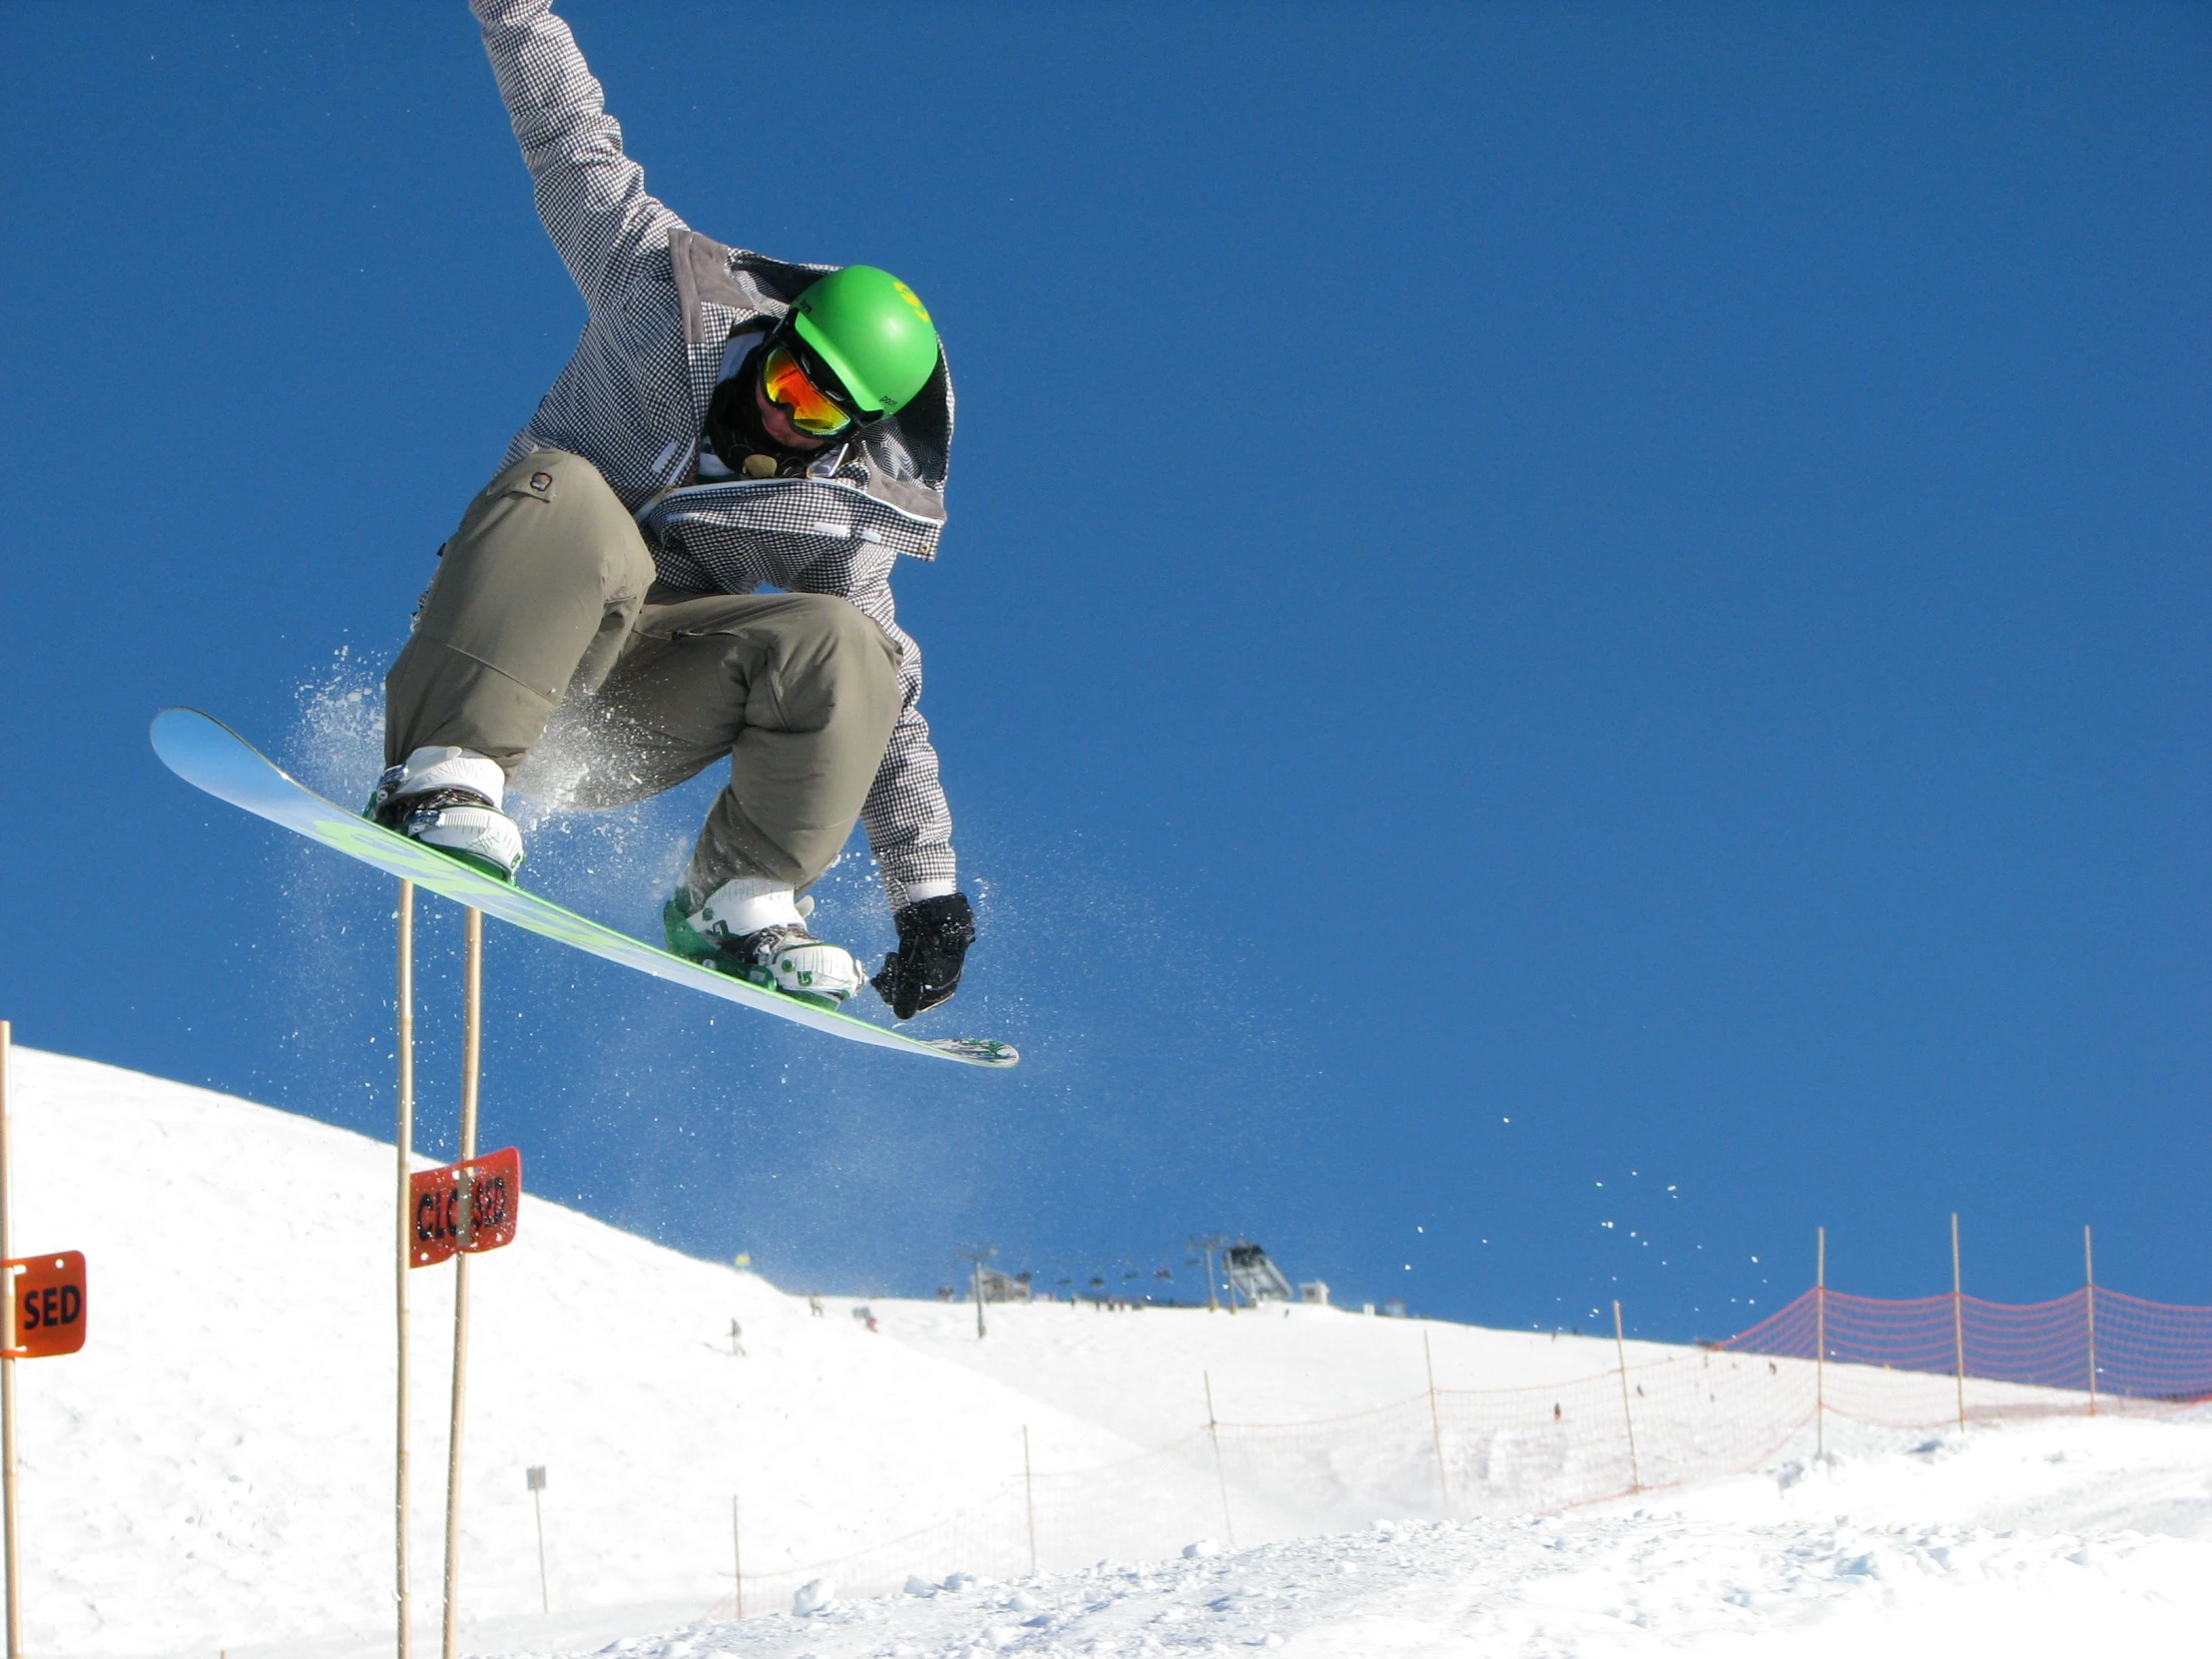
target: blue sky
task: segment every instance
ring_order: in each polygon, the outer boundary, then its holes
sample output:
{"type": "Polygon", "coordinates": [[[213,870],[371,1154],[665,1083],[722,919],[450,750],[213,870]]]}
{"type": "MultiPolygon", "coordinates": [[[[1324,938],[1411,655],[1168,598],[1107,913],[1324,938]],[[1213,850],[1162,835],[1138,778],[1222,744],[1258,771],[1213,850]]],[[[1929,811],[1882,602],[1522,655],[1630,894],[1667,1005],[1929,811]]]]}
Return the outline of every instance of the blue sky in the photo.
{"type": "MultiPolygon", "coordinates": [[[[1002,1034],[1028,1056],[1011,1078],[926,1066],[734,1014],[503,930],[492,934],[485,1134],[524,1146],[532,1187],[706,1256],[743,1250],[789,1285],[927,1291],[977,1238],[1042,1276],[1198,1291],[1180,1241],[1201,1228],[1247,1233],[1342,1295],[1507,1325],[1583,1323],[1613,1295],[1650,1336],[1723,1335],[1803,1286],[1825,1223],[1835,1285],[1875,1296],[1947,1290],[1947,1213],[1962,1212],[1969,1290],[2024,1301],[2072,1287],[2084,1222],[2098,1227],[2100,1278],[2160,1300],[2212,1302],[2200,1236],[2208,1141],[2206,806],[2212,15],[2193,5],[842,8],[818,42],[777,12],[582,0],[564,6],[657,193],[706,234],[791,259],[879,263],[919,289],[946,332],[962,414],[942,559],[899,577],[983,927],[966,989],[927,1029],[1002,1034]]],[[[472,23],[462,6],[8,6],[0,46],[16,154],[1,186],[1,734],[8,789],[0,1006],[23,1040],[209,1084],[389,1135],[387,886],[184,789],[149,754],[145,720],[169,702],[214,710],[347,800],[369,783],[371,693],[444,535],[567,354],[582,310],[541,232],[472,23]]],[[[536,882],[641,933],[704,803],[699,793],[539,835],[536,882]]],[[[457,922],[438,906],[425,955],[425,1118],[451,1117],[457,922]]],[[[890,931],[858,851],[830,879],[825,919],[873,952],[890,931]]]]}

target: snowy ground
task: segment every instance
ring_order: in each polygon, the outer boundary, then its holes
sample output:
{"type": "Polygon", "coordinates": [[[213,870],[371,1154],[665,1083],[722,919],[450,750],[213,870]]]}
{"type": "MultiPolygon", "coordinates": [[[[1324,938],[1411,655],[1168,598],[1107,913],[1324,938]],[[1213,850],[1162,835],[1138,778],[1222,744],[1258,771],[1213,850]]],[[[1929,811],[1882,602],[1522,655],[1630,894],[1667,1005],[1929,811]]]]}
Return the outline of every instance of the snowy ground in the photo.
{"type": "Polygon", "coordinates": [[[1484,1522],[1380,1522],[1363,1531],[1144,1564],[1104,1564],[1082,1573],[911,1587],[907,1594],[830,1603],[807,1618],[784,1614],[616,1642],[600,1651],[639,1658],[941,1659],[999,1653],[1036,1656],[1227,1652],[1281,1647],[1350,1659],[1426,1655],[1493,1658],[1647,1653],[1934,1656],[1965,1653],[2181,1655],[2205,1652],[2212,1618],[2212,1421],[2154,1422],[2075,1420],[1912,1438],[1866,1432],[1818,1467],[1795,1461],[1664,1503],[1620,1503],[1564,1515],[1484,1522]]]}
{"type": "MultiPolygon", "coordinates": [[[[1202,1452],[1207,1377],[1224,1419],[1271,1423],[1359,1410],[1423,1388],[1422,1326],[1304,1308],[1265,1316],[1006,1309],[979,1345],[969,1309],[878,1300],[873,1333],[837,1298],[821,1315],[755,1277],[682,1257],[528,1197],[516,1246],[479,1260],[463,1526],[464,1644],[470,1653],[835,1656],[1198,1652],[1285,1643],[1314,1654],[1555,1655],[1672,1649],[1954,1654],[1977,1638],[2023,1653],[2202,1651],[2212,1588],[2212,1419],[2056,1420],[1943,1434],[1830,1426],[1831,1462],[1812,1467],[1802,1438],[1761,1473],[1546,1519],[1434,1520],[1435,1463],[1317,1468],[1318,1481],[1227,1491],[1244,1548],[1144,1562],[1209,1533],[1224,1497],[1202,1452]],[[1038,1523],[1047,1568],[1115,1555],[1117,1565],[1013,1578],[1023,1430],[1042,1486],[1065,1491],[1038,1523]],[[745,1512],[751,1619],[729,1623],[732,1494],[745,1512]],[[858,1551],[815,1614],[783,1612],[815,1564],[858,1551]],[[527,1465],[543,1463],[550,1615],[542,1614],[527,1465]],[[1111,1530],[1113,1502],[1151,1550],[1076,1549],[1111,1530]],[[852,1594],[905,1577],[914,1593],[852,1594]]],[[[389,1148],[290,1115],[79,1060],[17,1051],[18,1248],[83,1248],[92,1260],[91,1342],[81,1356],[20,1366],[27,1651],[128,1658],[346,1659],[389,1651],[391,1385],[389,1148]]],[[[414,1275],[417,1652],[434,1651],[449,1270],[414,1275]]],[[[1427,1325],[1438,1384],[1448,1389],[1575,1386],[1612,1366],[1611,1344],[1427,1325]]],[[[1784,1388],[1759,1363],[1742,1385],[1784,1388]]]]}

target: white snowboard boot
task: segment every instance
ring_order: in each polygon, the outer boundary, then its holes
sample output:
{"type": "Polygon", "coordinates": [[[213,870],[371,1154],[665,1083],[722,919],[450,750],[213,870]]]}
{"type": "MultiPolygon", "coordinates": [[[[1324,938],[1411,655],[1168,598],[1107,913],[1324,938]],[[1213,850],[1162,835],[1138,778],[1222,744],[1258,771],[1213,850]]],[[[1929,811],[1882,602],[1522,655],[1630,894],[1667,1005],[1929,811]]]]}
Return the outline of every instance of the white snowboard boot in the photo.
{"type": "Polygon", "coordinates": [[[738,877],[724,883],[702,901],[681,888],[664,906],[664,927],[671,952],[826,1008],[834,1008],[857,992],[866,978],[860,966],[843,947],[813,938],[804,921],[813,908],[812,898],[797,899],[792,888],[765,877],[738,877]]]}
{"type": "Polygon", "coordinates": [[[416,749],[403,764],[387,769],[378,780],[365,816],[500,879],[511,881],[524,855],[519,828],[502,811],[506,775],[496,761],[461,748],[437,746],[416,749]]]}

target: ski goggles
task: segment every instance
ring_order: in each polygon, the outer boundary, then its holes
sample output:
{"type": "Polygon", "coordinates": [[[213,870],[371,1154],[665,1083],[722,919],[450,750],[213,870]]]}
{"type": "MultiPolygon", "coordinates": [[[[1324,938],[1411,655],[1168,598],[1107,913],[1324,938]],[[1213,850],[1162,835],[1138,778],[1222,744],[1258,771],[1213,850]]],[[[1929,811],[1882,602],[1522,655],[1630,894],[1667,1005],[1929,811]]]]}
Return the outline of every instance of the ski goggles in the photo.
{"type": "Polygon", "coordinates": [[[787,410],[795,427],[811,436],[828,437],[845,431],[855,421],[855,415],[820,383],[829,376],[818,371],[812,374],[791,344],[777,343],[768,352],[761,371],[764,395],[787,410]]]}

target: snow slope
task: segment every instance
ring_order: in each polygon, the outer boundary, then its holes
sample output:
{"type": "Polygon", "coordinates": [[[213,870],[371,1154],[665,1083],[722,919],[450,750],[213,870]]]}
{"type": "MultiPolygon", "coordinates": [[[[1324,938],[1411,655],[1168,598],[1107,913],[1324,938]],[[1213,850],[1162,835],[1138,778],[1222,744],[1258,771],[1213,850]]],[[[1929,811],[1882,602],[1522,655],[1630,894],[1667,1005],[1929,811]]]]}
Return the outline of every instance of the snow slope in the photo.
{"type": "MultiPolygon", "coordinates": [[[[19,1249],[79,1248],[89,1254],[89,1344],[79,1356],[18,1366],[29,1650],[91,1655],[213,1654],[378,1631],[389,1618],[392,1406],[390,1148],[302,1118],[116,1069],[18,1048],[13,1076],[19,1249]]],[[[526,1195],[518,1243],[475,1262],[464,1523],[465,1604],[483,1614],[535,1610],[539,1591],[526,1465],[548,1466],[547,1548],[558,1604],[639,1605],[638,1618],[689,1618],[727,1592],[731,1497],[739,1478],[779,1540],[808,1558],[928,1521],[1002,1479],[1025,1421],[1042,1456],[1090,1464],[1137,1450],[1114,1435],[940,1360],[873,1338],[838,1303],[821,1320],[756,1277],[686,1258],[526,1195]],[[732,1358],[727,1331],[741,1320],[747,1359],[732,1358]]],[[[414,1549],[419,1605],[434,1620],[439,1562],[451,1271],[414,1273],[414,1549]]]]}
{"type": "MultiPolygon", "coordinates": [[[[1784,1455],[1764,1474],[1542,1521],[1411,1521],[1316,1540],[1347,1506],[1217,1484],[1205,1454],[1206,1381],[1224,1420],[1274,1422],[1361,1410],[1425,1388],[1422,1327],[1303,1308],[1261,1316],[1002,1308],[977,1344],[970,1309],[878,1301],[874,1334],[832,1299],[822,1317],[755,1277],[681,1256],[527,1197],[517,1245],[477,1261],[463,1528],[464,1637],[470,1652],[582,1653],[611,1638],[638,1656],[1146,1652],[1285,1641],[1319,1654],[1554,1654],[1767,1645],[1810,1654],[1876,1639],[1909,1653],[1994,1631],[2016,1652],[2072,1652],[2090,1629],[2119,1652],[2162,1653],[2212,1610],[2212,1422],[2069,1420],[1937,1436],[1831,1427],[1833,1462],[1810,1468],[1784,1455]],[[1080,1566],[1056,1541],[1097,1537],[1099,1493],[1120,1491],[1153,1537],[1233,1503],[1242,1551],[937,1589],[981,1535],[943,1517],[983,1514],[1019,1488],[1024,1428],[1040,1489],[1066,1488],[1090,1531],[1061,1531],[1044,1503],[1040,1560],[1080,1566]],[[779,1573],[913,1534],[830,1573],[851,1588],[910,1558],[917,1594],[833,1599],[817,1614],[701,1622],[729,1597],[732,1493],[743,1494],[751,1607],[791,1605],[779,1573]],[[552,1615],[542,1617],[526,1465],[542,1463],[552,1615]]],[[[389,1651],[391,1387],[389,1147],[297,1117],[84,1061],[16,1051],[17,1248],[83,1248],[91,1259],[91,1341],[80,1356],[20,1366],[28,1652],[332,1659],[389,1651]]],[[[450,1270],[415,1273],[414,1548],[420,1642],[435,1626],[450,1270]]],[[[1611,1344],[1427,1325],[1437,1383],[1448,1388],[1567,1384],[1611,1368],[1611,1344]]],[[[1361,1472],[1362,1515],[1432,1513],[1434,1463],[1361,1472]]]]}
{"type": "Polygon", "coordinates": [[[1432,1656],[1509,1659],[1656,1653],[1908,1659],[1990,1652],[2027,1656],[2114,1653],[2139,1658],[2204,1653],[2212,1610],[2212,1450],[2207,1423],[2068,1421],[1936,1437],[1917,1449],[1848,1450],[1816,1471],[1801,1465],[1721,1483],[1675,1505],[1617,1504],[1564,1516],[1469,1522],[1379,1522],[1364,1531],[1222,1554],[837,1604],[806,1619],[785,1614],[620,1644],[625,1659],[956,1659],[994,1653],[1035,1656],[1229,1652],[1273,1648],[1333,1659],[1432,1656]],[[2168,1488],[2135,1514],[2129,1493],[2168,1488]],[[2185,1524],[2182,1535],[2127,1524],[2185,1524]],[[2167,1500],[2188,1488],[2186,1516],[2167,1500]],[[2028,1511],[2041,1525],[2006,1525],[2028,1511]]]}

